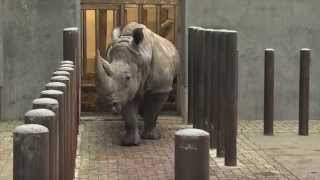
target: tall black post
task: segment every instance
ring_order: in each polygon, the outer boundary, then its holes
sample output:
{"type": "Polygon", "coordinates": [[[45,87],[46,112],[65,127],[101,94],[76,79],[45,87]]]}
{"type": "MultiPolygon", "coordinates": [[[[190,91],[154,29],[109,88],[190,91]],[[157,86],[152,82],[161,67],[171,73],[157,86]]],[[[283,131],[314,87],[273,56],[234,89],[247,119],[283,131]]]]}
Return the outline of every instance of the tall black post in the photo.
{"type": "Polygon", "coordinates": [[[225,82],[226,86],[225,91],[226,94],[225,99],[225,117],[224,121],[225,147],[225,166],[237,166],[237,133],[238,115],[237,106],[238,100],[237,102],[238,94],[238,61],[237,38],[237,31],[228,31],[226,34],[226,62],[225,66],[226,72],[225,76],[226,80],[225,82]]]}
{"type": "Polygon", "coordinates": [[[193,118],[194,104],[194,97],[195,97],[193,93],[194,85],[194,75],[193,77],[194,71],[194,65],[193,67],[194,60],[195,38],[194,40],[195,32],[195,27],[189,27],[188,30],[188,123],[190,124],[194,122],[193,118]]]}
{"type": "Polygon", "coordinates": [[[300,50],[300,81],[299,102],[299,135],[303,135],[306,136],[308,135],[309,107],[309,91],[310,71],[311,51],[312,50],[308,49],[305,48],[300,50]]]}
{"type": "Polygon", "coordinates": [[[201,107],[198,109],[202,110],[200,111],[201,115],[201,129],[202,129],[209,132],[209,120],[208,113],[209,93],[212,93],[208,90],[209,86],[208,80],[209,78],[208,76],[210,72],[210,66],[211,60],[209,57],[209,51],[212,49],[209,49],[208,44],[209,46],[209,41],[208,39],[210,31],[207,29],[203,29],[202,34],[202,50],[201,67],[200,71],[201,73],[201,77],[200,81],[202,85],[199,87],[201,91],[201,93],[199,97],[201,100],[201,107]]]}
{"type": "Polygon", "coordinates": [[[264,85],[264,135],[273,135],[273,131],[274,111],[274,49],[265,49],[265,66],[264,85]]]}
{"type": "Polygon", "coordinates": [[[211,59],[210,64],[207,65],[212,67],[209,69],[211,70],[209,76],[209,93],[210,91],[208,98],[209,100],[208,109],[210,124],[210,146],[211,148],[215,148],[217,147],[218,137],[218,130],[217,123],[219,118],[218,115],[218,105],[217,103],[219,98],[218,83],[219,72],[218,61],[219,61],[218,56],[218,42],[219,32],[216,31],[218,30],[211,30],[208,38],[210,42],[209,47],[209,58],[211,59]]]}
{"type": "Polygon", "coordinates": [[[199,93],[200,79],[199,81],[200,73],[200,66],[199,61],[201,61],[201,30],[202,29],[198,28],[196,29],[195,30],[194,52],[194,56],[195,56],[193,60],[194,61],[193,66],[193,82],[194,80],[193,87],[193,127],[199,128],[200,124],[199,113],[199,93]]]}
{"type": "Polygon", "coordinates": [[[78,48],[78,28],[76,27],[71,27],[69,28],[65,28],[63,31],[63,59],[65,60],[76,61],[78,48]]]}
{"type": "Polygon", "coordinates": [[[218,63],[219,69],[219,74],[218,91],[219,95],[218,104],[218,119],[217,126],[218,132],[217,130],[218,135],[217,150],[217,157],[224,157],[225,145],[224,141],[225,141],[224,133],[225,113],[226,102],[225,101],[225,95],[226,91],[225,86],[226,81],[225,77],[226,71],[226,36],[227,30],[216,31],[219,33],[218,48],[219,47],[218,51],[219,51],[218,57],[219,61],[218,63]]]}

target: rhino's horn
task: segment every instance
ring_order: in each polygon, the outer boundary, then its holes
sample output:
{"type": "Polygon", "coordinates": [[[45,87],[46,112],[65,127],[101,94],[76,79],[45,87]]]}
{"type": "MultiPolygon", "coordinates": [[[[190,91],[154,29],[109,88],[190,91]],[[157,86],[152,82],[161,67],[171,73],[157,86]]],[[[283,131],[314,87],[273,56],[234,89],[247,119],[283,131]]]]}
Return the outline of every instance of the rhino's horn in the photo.
{"type": "Polygon", "coordinates": [[[121,31],[119,27],[115,28],[114,28],[112,32],[112,40],[115,41],[120,37],[121,31]]]}
{"type": "Polygon", "coordinates": [[[102,65],[102,66],[104,70],[107,74],[108,76],[112,76],[113,73],[109,62],[102,57],[101,57],[99,49],[97,55],[98,64],[102,65]]]}

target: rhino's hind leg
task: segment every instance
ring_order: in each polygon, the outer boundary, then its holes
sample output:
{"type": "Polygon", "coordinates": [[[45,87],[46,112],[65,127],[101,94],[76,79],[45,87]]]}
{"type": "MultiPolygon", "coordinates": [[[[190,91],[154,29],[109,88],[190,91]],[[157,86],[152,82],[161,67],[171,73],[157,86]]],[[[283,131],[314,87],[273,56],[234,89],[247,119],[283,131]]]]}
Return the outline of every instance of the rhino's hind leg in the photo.
{"type": "Polygon", "coordinates": [[[126,146],[139,145],[141,140],[140,137],[138,127],[137,108],[137,107],[136,103],[132,102],[129,103],[123,107],[122,112],[122,116],[125,122],[125,129],[126,133],[122,139],[122,145],[126,146]]]}
{"type": "Polygon", "coordinates": [[[141,137],[144,139],[159,139],[160,137],[160,132],[158,128],[156,128],[156,121],[161,109],[165,103],[168,98],[169,93],[158,93],[156,94],[146,94],[144,98],[144,107],[143,111],[144,123],[144,130],[141,137]]]}

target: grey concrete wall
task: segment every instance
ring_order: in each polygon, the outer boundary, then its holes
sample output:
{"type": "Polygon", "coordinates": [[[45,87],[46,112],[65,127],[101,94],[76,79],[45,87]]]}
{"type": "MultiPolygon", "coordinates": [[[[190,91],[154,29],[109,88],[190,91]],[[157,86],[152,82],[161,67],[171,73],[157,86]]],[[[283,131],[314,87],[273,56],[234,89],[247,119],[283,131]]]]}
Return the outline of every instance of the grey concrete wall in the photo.
{"type": "Polygon", "coordinates": [[[3,25],[2,27],[3,11],[3,1],[1,0],[0,3],[0,119],[1,121],[2,113],[2,93],[3,79],[4,69],[4,65],[3,48],[2,31],[3,25]]]}
{"type": "Polygon", "coordinates": [[[59,62],[62,58],[62,28],[79,25],[79,17],[80,13],[79,8],[79,0],[14,0],[3,0],[3,23],[1,24],[3,37],[4,77],[4,82],[2,90],[3,96],[2,100],[3,108],[2,119],[15,119],[23,117],[23,113],[30,108],[32,99],[38,97],[40,92],[48,81],[52,73],[56,68],[59,62]]]}
{"type": "Polygon", "coordinates": [[[235,29],[239,31],[239,114],[241,119],[262,119],[263,115],[263,78],[264,64],[263,60],[264,52],[264,48],[274,48],[276,52],[275,75],[275,119],[298,119],[298,114],[299,72],[299,49],[304,47],[313,49],[312,53],[313,59],[311,65],[310,119],[320,119],[320,83],[319,79],[320,75],[320,39],[320,12],[317,7],[320,7],[320,1],[316,0],[229,0],[203,0],[199,1],[189,0],[185,1],[186,11],[186,27],[193,25],[197,25],[206,27],[235,29]]]}
{"type": "MultiPolygon", "coordinates": [[[[0,1],[0,88],[2,87],[3,83],[3,70],[4,72],[3,66],[4,62],[3,53],[3,46],[2,33],[2,29],[3,25],[2,27],[3,11],[3,1],[0,1]]],[[[1,91],[0,93],[0,104],[1,102],[1,91]]]]}

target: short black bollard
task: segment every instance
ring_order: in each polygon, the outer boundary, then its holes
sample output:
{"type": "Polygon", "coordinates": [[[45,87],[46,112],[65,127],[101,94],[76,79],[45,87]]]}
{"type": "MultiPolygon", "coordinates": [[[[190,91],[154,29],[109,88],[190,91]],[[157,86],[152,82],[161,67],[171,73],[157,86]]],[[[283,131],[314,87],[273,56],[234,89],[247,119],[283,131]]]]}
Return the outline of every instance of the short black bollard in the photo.
{"type": "Polygon", "coordinates": [[[265,66],[264,85],[264,135],[273,135],[273,131],[274,113],[274,49],[265,49],[265,66]]]}
{"type": "MultiPolygon", "coordinates": [[[[65,142],[64,138],[65,138],[64,132],[65,134],[64,123],[64,115],[65,111],[64,106],[63,91],[58,90],[54,90],[50,89],[52,90],[45,90],[40,92],[40,97],[43,98],[51,98],[56,100],[59,102],[58,111],[59,112],[58,114],[56,113],[58,121],[59,127],[59,178],[57,179],[62,180],[64,179],[65,170],[64,168],[65,160],[65,154],[64,150],[65,142]]],[[[63,86],[65,89],[65,84],[61,83],[57,83],[63,86]]],[[[53,85],[55,84],[54,82],[53,85]]]]}
{"type": "Polygon", "coordinates": [[[74,62],[73,61],[65,60],[63,61],[61,61],[60,64],[74,64],[74,62]]]}
{"type": "Polygon", "coordinates": [[[65,76],[70,77],[70,73],[66,71],[55,71],[53,74],[53,76],[65,76]]]}
{"type": "Polygon", "coordinates": [[[60,67],[67,67],[74,68],[74,65],[72,64],[61,64],[60,67]]]}
{"type": "Polygon", "coordinates": [[[48,152],[49,158],[49,179],[52,180],[57,180],[58,178],[56,172],[56,150],[58,145],[57,142],[57,131],[55,126],[56,124],[55,120],[56,122],[55,114],[53,111],[46,109],[34,109],[25,113],[25,124],[39,124],[44,126],[48,128],[50,133],[49,140],[49,154],[48,152]]]}
{"type": "Polygon", "coordinates": [[[209,135],[206,131],[198,129],[183,129],[175,132],[175,180],[209,180],[209,143],[210,139],[209,135]]]}
{"type": "MultiPolygon", "coordinates": [[[[54,149],[55,163],[55,170],[56,170],[55,174],[57,178],[58,180],[59,178],[59,167],[60,161],[59,163],[60,151],[60,141],[59,143],[60,136],[59,138],[60,134],[59,121],[60,123],[59,116],[60,112],[59,111],[59,104],[57,100],[56,99],[48,98],[37,98],[39,99],[34,99],[32,103],[32,109],[48,109],[52,111],[56,114],[55,128],[56,132],[56,143],[57,145],[55,151],[54,149]]],[[[50,136],[54,135],[50,133],[50,136]]]]}
{"type": "Polygon", "coordinates": [[[300,80],[299,87],[300,85],[299,96],[299,135],[302,135],[307,136],[309,133],[309,126],[309,100],[310,72],[311,52],[311,50],[309,49],[304,48],[300,50],[300,80]]]}
{"type": "Polygon", "coordinates": [[[13,180],[49,180],[49,129],[41,125],[35,124],[26,124],[16,127],[13,132],[13,180]]]}
{"type": "MultiPolygon", "coordinates": [[[[75,93],[76,88],[76,84],[75,69],[70,66],[74,66],[75,65],[67,64],[63,64],[57,69],[60,71],[66,71],[70,73],[70,77],[69,75],[70,81],[70,88],[69,90],[70,94],[69,98],[70,105],[69,103],[70,108],[70,112],[71,126],[71,138],[72,157],[75,158],[76,154],[76,147],[77,141],[76,137],[77,133],[77,129],[76,112],[77,103],[76,96],[76,91],[75,93]]],[[[74,163],[74,161],[70,161],[73,163],[74,163]]],[[[75,164],[71,165],[74,166],[75,164]]],[[[74,169],[73,167],[72,169],[74,169]]]]}
{"type": "Polygon", "coordinates": [[[46,89],[51,89],[60,90],[64,92],[64,100],[65,114],[64,112],[65,118],[64,124],[65,134],[65,173],[66,171],[65,178],[66,180],[70,179],[71,173],[72,152],[72,145],[71,147],[72,141],[71,129],[72,125],[71,116],[70,98],[71,94],[70,89],[70,78],[66,76],[53,76],[51,79],[51,83],[46,84],[46,89]],[[61,83],[65,85],[65,87],[64,88],[60,87],[54,87],[59,84],[57,83],[61,83]]]}

